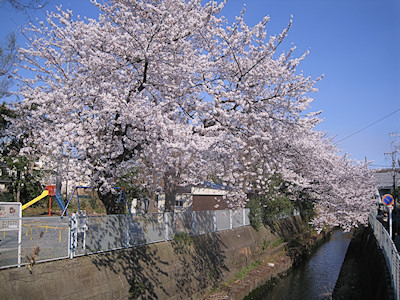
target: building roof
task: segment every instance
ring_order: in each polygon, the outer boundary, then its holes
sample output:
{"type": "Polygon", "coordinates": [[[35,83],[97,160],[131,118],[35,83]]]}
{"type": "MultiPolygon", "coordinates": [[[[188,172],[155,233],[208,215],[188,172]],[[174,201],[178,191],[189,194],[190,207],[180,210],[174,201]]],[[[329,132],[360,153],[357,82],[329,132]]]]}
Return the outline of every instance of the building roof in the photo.
{"type": "MultiPolygon", "coordinates": [[[[375,177],[378,188],[379,189],[391,189],[393,186],[393,176],[394,174],[393,169],[381,169],[374,172],[374,177],[375,177]]],[[[400,187],[400,169],[395,169],[395,173],[396,187],[400,187]]]]}
{"type": "Polygon", "coordinates": [[[217,183],[207,182],[202,183],[204,184],[194,185],[190,185],[183,187],[178,188],[177,193],[190,193],[196,195],[225,195],[227,194],[227,190],[225,186],[221,184],[217,183]]]}

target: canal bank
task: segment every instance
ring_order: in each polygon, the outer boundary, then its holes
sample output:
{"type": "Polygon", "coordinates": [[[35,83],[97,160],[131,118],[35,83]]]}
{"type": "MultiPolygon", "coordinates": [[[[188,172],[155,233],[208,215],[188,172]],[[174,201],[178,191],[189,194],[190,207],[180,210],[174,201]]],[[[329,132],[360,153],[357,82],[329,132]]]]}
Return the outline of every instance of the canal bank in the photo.
{"type": "Polygon", "coordinates": [[[389,300],[395,299],[389,273],[384,256],[380,248],[370,227],[362,227],[356,229],[347,251],[332,297],[335,300],[360,299],[366,300],[370,299],[389,300]]]}
{"type": "Polygon", "coordinates": [[[315,246],[309,255],[304,255],[303,259],[284,276],[275,278],[263,286],[249,294],[245,299],[259,300],[263,299],[274,300],[289,299],[293,300],[316,299],[330,299],[333,290],[352,235],[351,233],[345,233],[340,230],[333,230],[328,238],[322,239],[315,246]]]}
{"type": "Polygon", "coordinates": [[[305,249],[311,249],[304,252],[304,246],[295,252],[303,254],[298,256],[297,263],[291,259],[287,252],[283,252],[275,258],[269,258],[269,260],[277,263],[271,268],[268,262],[261,265],[248,272],[247,276],[230,284],[222,292],[213,295],[220,299],[266,299],[270,300],[281,299],[322,299],[345,300],[351,299],[374,300],[390,300],[395,299],[391,282],[385,259],[372,231],[368,226],[355,229],[352,233],[344,233],[340,231],[334,231],[332,236],[319,237],[313,244],[312,240],[308,245],[315,245],[305,249]]]}
{"type": "MultiPolygon", "coordinates": [[[[264,299],[263,293],[284,278],[311,256],[319,247],[329,241],[332,231],[325,232],[317,235],[314,230],[309,228],[300,234],[283,236],[285,240],[275,252],[275,254],[267,257],[258,263],[245,269],[239,273],[231,280],[220,286],[218,290],[211,293],[201,299],[264,299]]],[[[290,299],[288,298],[276,298],[279,299],[290,299]]],[[[341,261],[337,272],[339,272],[341,261]]]]}
{"type": "MultiPolygon", "coordinates": [[[[263,262],[274,272],[287,270],[302,254],[294,252],[287,260],[280,258],[288,244],[307,237],[309,233],[308,219],[298,216],[277,221],[257,231],[250,226],[199,236],[192,237],[184,234],[176,235],[173,240],[121,250],[33,265],[30,271],[27,267],[0,270],[0,299],[25,299],[29,294],[29,299],[155,299],[202,299],[206,293],[215,290],[224,282],[234,280],[236,276],[252,265],[263,262]]],[[[249,291],[257,286],[250,286],[249,291]]]]}

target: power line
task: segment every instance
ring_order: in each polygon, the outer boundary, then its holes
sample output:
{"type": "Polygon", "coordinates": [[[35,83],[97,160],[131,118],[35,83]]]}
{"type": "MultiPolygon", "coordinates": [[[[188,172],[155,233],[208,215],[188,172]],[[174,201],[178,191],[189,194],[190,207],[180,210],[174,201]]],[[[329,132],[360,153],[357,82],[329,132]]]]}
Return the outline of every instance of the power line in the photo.
{"type": "Polygon", "coordinates": [[[390,165],[386,164],[387,165],[377,164],[369,164],[369,166],[374,167],[378,167],[387,168],[392,167],[390,165]]]}
{"type": "Polygon", "coordinates": [[[345,137],[336,142],[337,144],[343,141],[344,140],[349,138],[370,127],[381,121],[390,116],[400,111],[400,108],[397,109],[391,113],[374,122],[363,128],[345,137]]]}

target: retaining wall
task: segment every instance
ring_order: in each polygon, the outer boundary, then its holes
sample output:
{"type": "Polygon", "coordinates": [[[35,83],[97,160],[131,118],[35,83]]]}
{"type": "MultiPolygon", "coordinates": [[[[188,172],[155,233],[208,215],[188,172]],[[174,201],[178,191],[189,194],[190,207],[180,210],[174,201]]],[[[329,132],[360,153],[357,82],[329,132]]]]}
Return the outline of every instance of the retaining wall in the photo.
{"type": "Polygon", "coordinates": [[[201,298],[203,294],[222,282],[228,280],[250,263],[272,255],[277,251],[282,251],[282,247],[270,247],[274,242],[281,238],[288,238],[300,235],[308,229],[307,221],[299,216],[278,221],[268,228],[261,227],[257,232],[250,226],[206,235],[191,237],[184,235],[177,237],[172,241],[153,244],[122,250],[33,265],[31,272],[27,267],[0,270],[0,299],[127,299],[131,298],[154,299],[174,299],[201,298]]]}
{"type": "Polygon", "coordinates": [[[395,299],[389,273],[384,256],[370,227],[363,227],[355,230],[353,237],[349,245],[332,297],[334,300],[357,299],[371,299],[390,300],[395,299]]]}

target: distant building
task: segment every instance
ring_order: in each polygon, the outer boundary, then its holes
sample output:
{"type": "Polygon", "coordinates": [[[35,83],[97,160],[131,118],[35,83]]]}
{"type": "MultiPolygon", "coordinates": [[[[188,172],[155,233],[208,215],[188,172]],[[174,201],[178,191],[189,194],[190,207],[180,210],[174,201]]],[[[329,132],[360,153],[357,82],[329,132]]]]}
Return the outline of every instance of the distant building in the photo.
{"type": "Polygon", "coordinates": [[[379,193],[380,198],[381,197],[386,194],[391,194],[393,190],[394,182],[394,176],[395,178],[395,184],[397,191],[400,186],[400,169],[395,169],[395,171],[392,170],[394,169],[381,169],[376,171],[375,170],[374,177],[375,177],[379,193]]]}
{"type": "Polygon", "coordinates": [[[0,192],[5,192],[7,191],[7,187],[13,182],[6,176],[8,172],[8,170],[7,165],[1,162],[0,163],[0,192]]]}
{"type": "MultiPolygon", "coordinates": [[[[223,201],[223,197],[227,194],[227,190],[223,189],[222,185],[210,183],[204,183],[206,184],[195,186],[191,186],[180,188],[177,192],[175,200],[175,212],[191,211],[195,211],[218,210],[228,209],[227,201],[223,201]]],[[[161,193],[158,197],[158,212],[163,212],[165,205],[165,195],[161,193]]]]}

